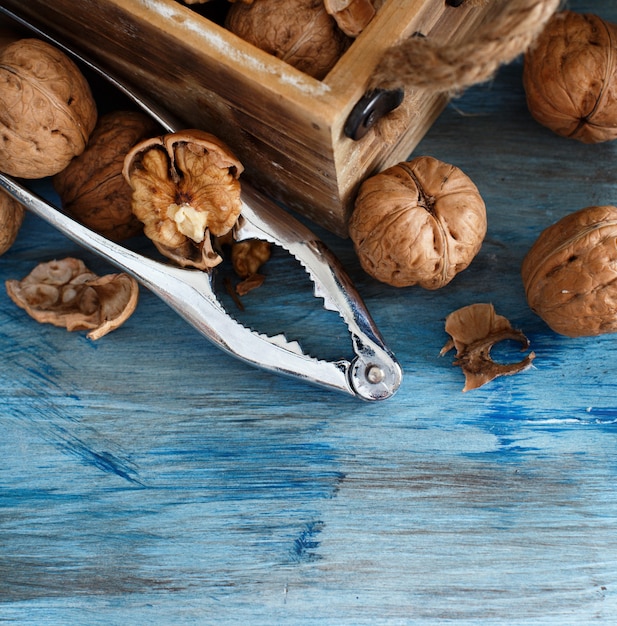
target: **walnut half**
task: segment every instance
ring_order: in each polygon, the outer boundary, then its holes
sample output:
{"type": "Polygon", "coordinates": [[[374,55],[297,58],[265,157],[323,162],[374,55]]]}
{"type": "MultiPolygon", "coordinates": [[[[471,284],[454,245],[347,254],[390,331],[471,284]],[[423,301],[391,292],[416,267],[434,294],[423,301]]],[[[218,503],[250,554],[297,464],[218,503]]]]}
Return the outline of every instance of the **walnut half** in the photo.
{"type": "Polygon", "coordinates": [[[112,274],[100,277],[92,273],[81,260],[68,257],[62,260],[56,260],[39,264],[23,280],[7,280],[5,286],[10,299],[38,322],[47,323],[66,328],[70,331],[81,330],[89,330],[88,339],[96,340],[122,325],[135,310],[138,300],[138,285],[135,279],[124,273],[112,274]]]}
{"type": "Polygon", "coordinates": [[[187,130],[142,141],[130,150],[124,160],[123,174],[132,189],[132,211],[144,225],[144,232],[154,243],[160,252],[180,265],[208,269],[220,263],[222,259],[212,246],[211,236],[219,237],[228,233],[236,222],[241,211],[240,183],[238,179],[244,167],[224,143],[211,134],[198,130],[187,130]]]}

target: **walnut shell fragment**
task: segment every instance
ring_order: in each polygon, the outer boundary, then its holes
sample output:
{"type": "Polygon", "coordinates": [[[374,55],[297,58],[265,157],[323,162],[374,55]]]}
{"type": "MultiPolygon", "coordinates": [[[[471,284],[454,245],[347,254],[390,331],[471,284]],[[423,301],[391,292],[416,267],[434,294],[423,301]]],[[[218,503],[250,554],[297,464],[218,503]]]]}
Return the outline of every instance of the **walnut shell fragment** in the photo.
{"type": "Polygon", "coordinates": [[[498,343],[505,340],[518,341],[522,346],[522,352],[529,348],[529,341],[521,331],[513,329],[507,318],[497,314],[492,304],[477,303],[459,309],[446,316],[445,329],[451,338],[440,351],[441,357],[454,348],[457,350],[454,364],[461,367],[465,375],[464,392],[477,388],[500,376],[510,375],[523,371],[531,366],[535,355],[532,351],[520,362],[512,364],[498,364],[491,357],[491,349],[498,343]]]}
{"type": "Polygon", "coordinates": [[[97,109],[88,83],[76,65],[64,53],[47,43],[36,39],[20,39],[0,49],[0,171],[13,176],[30,179],[52,176],[65,168],[74,156],[81,154],[96,123],[97,109]]]}
{"type": "Polygon", "coordinates": [[[540,35],[535,45],[526,53],[524,65],[523,82],[530,112],[537,121],[562,136],[569,137],[588,144],[617,139],[617,26],[607,22],[595,15],[563,11],[554,15],[540,35]]]}
{"type": "Polygon", "coordinates": [[[56,260],[37,265],[28,276],[21,280],[7,280],[5,284],[8,295],[14,303],[25,310],[32,318],[41,323],[49,323],[59,327],[65,327],[68,331],[91,330],[87,335],[88,339],[96,340],[122,325],[131,316],[137,305],[139,291],[137,281],[125,273],[113,274],[100,277],[92,273],[81,260],[68,257],[61,260],[56,260]]]}
{"type": "Polygon", "coordinates": [[[237,2],[232,5],[227,15],[225,26],[236,35],[260,49],[279,58],[303,72],[320,80],[324,78],[349,45],[349,39],[338,27],[336,22],[326,11],[323,0],[260,0],[251,4],[237,2]]]}
{"type": "Polygon", "coordinates": [[[327,11],[336,21],[340,29],[347,35],[354,38],[358,36],[370,22],[376,14],[376,10],[372,0],[324,0],[324,5],[327,11]]]}
{"type": "Polygon", "coordinates": [[[141,233],[143,223],[133,214],[131,206],[132,190],[122,175],[124,160],[127,153],[135,144],[157,132],[157,125],[151,118],[143,113],[134,111],[116,111],[100,116],[83,153],[73,159],[65,169],[54,177],[53,183],[65,209],[81,223],[112,240],[120,241],[141,233]]]}
{"type": "Polygon", "coordinates": [[[443,287],[468,266],[479,251],[487,230],[487,221],[485,204],[475,184],[457,167],[427,156],[420,156],[409,162],[401,162],[365,180],[360,187],[348,227],[350,236],[363,269],[370,275],[380,281],[398,287],[416,285],[433,290],[443,287]]]}
{"type": "Polygon", "coordinates": [[[244,167],[224,143],[211,134],[198,130],[188,130],[145,140],[133,147],[125,157],[123,174],[132,189],[132,211],[144,225],[144,233],[150,238],[161,253],[182,266],[191,266],[205,270],[218,264],[223,260],[213,247],[210,236],[223,236],[232,229],[241,211],[240,183],[238,179],[244,167]]]}
{"type": "Polygon", "coordinates": [[[0,190],[0,256],[8,251],[13,244],[20,230],[25,215],[25,211],[24,207],[10,196],[4,190],[0,190]]]}
{"type": "Polygon", "coordinates": [[[538,315],[556,332],[569,337],[590,336],[617,332],[617,206],[606,205],[588,207],[567,215],[543,231],[525,256],[521,269],[521,273],[529,306],[538,315]]]}

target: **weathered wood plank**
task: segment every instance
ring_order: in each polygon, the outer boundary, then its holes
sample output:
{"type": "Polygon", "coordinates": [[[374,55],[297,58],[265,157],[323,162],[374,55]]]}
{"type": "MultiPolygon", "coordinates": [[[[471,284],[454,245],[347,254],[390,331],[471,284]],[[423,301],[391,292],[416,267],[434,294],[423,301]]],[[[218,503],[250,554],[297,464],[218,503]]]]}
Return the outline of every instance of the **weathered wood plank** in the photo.
{"type": "MultiPolygon", "coordinates": [[[[136,314],[122,328],[93,344],[77,333],[36,324],[0,293],[0,621],[28,624],[189,624],[193,623],[308,624],[560,624],[614,623],[617,607],[617,466],[616,337],[571,340],[554,335],[526,306],[519,275],[520,261],[541,229],[568,212],[593,203],[615,203],[617,143],[586,147],[559,138],[535,124],[526,111],[518,61],[489,83],[470,90],[448,107],[416,151],[457,164],[474,179],[488,204],[489,230],[485,245],[471,267],[442,291],[393,290],[363,275],[349,243],[319,231],[344,262],[407,374],[399,393],[386,403],[366,404],[249,368],[214,349],[152,295],[143,292],[136,314]],[[463,374],[438,352],[445,341],[444,317],[456,307],[487,300],[529,336],[537,356],[532,369],[463,395],[463,374]]],[[[266,286],[247,297],[245,318],[264,330],[288,327],[316,353],[331,356],[346,351],[345,329],[338,318],[322,311],[301,271],[280,254],[268,266],[266,286]]],[[[0,259],[0,280],[23,276],[39,261],[76,253],[97,270],[110,269],[29,215],[15,247],[0,259]]],[[[617,22],[617,2],[594,3],[570,2],[575,9],[594,10],[617,22]]]]}

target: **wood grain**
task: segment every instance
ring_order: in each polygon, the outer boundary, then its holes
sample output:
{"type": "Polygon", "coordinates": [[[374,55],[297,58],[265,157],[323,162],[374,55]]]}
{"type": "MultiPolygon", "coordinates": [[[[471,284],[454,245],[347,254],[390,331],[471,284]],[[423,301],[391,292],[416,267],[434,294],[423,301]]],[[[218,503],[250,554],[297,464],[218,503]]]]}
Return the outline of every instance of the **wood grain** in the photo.
{"type": "Polygon", "coordinates": [[[384,5],[367,31],[358,38],[324,81],[315,80],[275,57],[251,45],[176,0],[86,0],[76,3],[71,0],[41,1],[4,0],[4,5],[73,45],[106,66],[174,112],[189,125],[211,130],[231,145],[245,166],[245,177],[256,186],[341,236],[347,236],[346,226],[356,188],[363,176],[406,157],[444,107],[445,98],[411,92],[397,114],[377,125],[360,141],[352,141],[343,134],[343,127],[351,110],[367,90],[371,74],[384,52],[397,41],[417,31],[437,37],[457,36],[472,29],[491,10],[483,8],[449,7],[445,3],[426,0],[400,0],[384,5]]]}
{"type": "MultiPolygon", "coordinates": [[[[536,124],[526,110],[518,60],[489,83],[469,90],[450,104],[413,154],[429,154],[459,166],[476,182],[487,204],[489,227],[483,248],[471,266],[443,290],[393,289],[364,276],[348,242],[316,228],[344,263],[406,373],[399,393],[385,403],[369,404],[252,369],[213,348],[150,293],[143,291],[136,314],[124,326],[94,344],[80,334],[35,323],[0,293],[0,622],[24,624],[388,624],[461,624],[550,625],[614,624],[617,613],[617,345],[615,336],[571,340],[554,334],[526,306],[519,273],[521,260],[541,230],[565,214],[590,204],[615,203],[617,143],[587,146],[562,139],[536,124]],[[489,302],[529,336],[536,358],[532,369],[463,394],[463,374],[438,352],[445,342],[444,319],[453,309],[476,302],[489,302]]],[[[329,357],[348,353],[346,330],[339,318],[322,310],[301,270],[280,252],[268,263],[266,285],[245,298],[246,312],[233,312],[263,331],[287,329],[313,353],[329,357]]],[[[38,262],[75,253],[98,272],[110,269],[29,214],[14,247],[0,259],[0,279],[22,277],[38,262]]],[[[617,2],[578,1],[569,6],[617,20],[617,2]]],[[[495,358],[521,358],[503,345],[495,358]]],[[[39,188],[52,197],[47,180],[39,188]]]]}

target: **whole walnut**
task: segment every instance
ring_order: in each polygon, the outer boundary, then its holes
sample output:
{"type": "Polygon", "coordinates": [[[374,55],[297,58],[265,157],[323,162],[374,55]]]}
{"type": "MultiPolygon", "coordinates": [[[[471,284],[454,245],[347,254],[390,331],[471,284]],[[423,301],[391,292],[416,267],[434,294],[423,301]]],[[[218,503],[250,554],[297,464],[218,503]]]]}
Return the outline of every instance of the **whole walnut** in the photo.
{"type": "Polygon", "coordinates": [[[567,11],[555,14],[525,57],[523,79],[528,107],[533,117],[540,123],[562,136],[573,138],[585,143],[597,143],[617,138],[617,27],[592,14],[579,14],[567,11]]]}
{"type": "Polygon", "coordinates": [[[23,206],[2,190],[0,190],[0,256],[8,251],[13,244],[18,234],[24,218],[25,210],[23,206]]]}
{"type": "Polygon", "coordinates": [[[475,184],[459,168],[427,156],[420,156],[409,162],[401,162],[365,180],[360,187],[349,224],[349,233],[361,264],[365,271],[376,279],[397,287],[416,285],[433,290],[444,286],[469,265],[480,249],[486,233],[487,223],[485,204],[475,184]]]}
{"type": "Polygon", "coordinates": [[[83,224],[113,240],[119,241],[140,233],[143,227],[141,221],[133,214],[131,204],[132,190],[122,174],[125,156],[134,145],[157,132],[157,124],[148,116],[140,112],[128,111],[114,111],[100,117],[83,153],[73,159],[65,169],[54,177],[53,183],[66,211],[83,224]]]}
{"type": "Polygon", "coordinates": [[[87,81],[76,65],[62,52],[49,44],[36,39],[20,39],[9,44],[0,50],[0,164],[0,171],[13,176],[32,179],[54,175],[65,168],[73,157],[83,152],[97,119],[96,105],[87,81]]]}
{"type": "Polygon", "coordinates": [[[336,21],[327,13],[323,0],[259,0],[251,4],[234,3],[229,10],[225,25],[232,32],[255,46],[279,58],[300,70],[318,79],[323,79],[349,45],[349,39],[338,27],[336,21]]]}
{"type": "Polygon", "coordinates": [[[180,265],[206,269],[213,267],[223,260],[214,249],[212,237],[220,237],[230,232],[239,217],[242,206],[239,177],[244,167],[225,144],[216,137],[201,130],[190,129],[184,131],[144,140],[133,147],[125,157],[123,175],[132,189],[132,210],[144,225],[144,232],[161,253],[180,265]]]}
{"type": "Polygon", "coordinates": [[[538,315],[556,332],[571,337],[588,336],[617,332],[617,206],[591,206],[569,214],[543,231],[528,252],[523,262],[521,272],[529,306],[538,315]]]}

